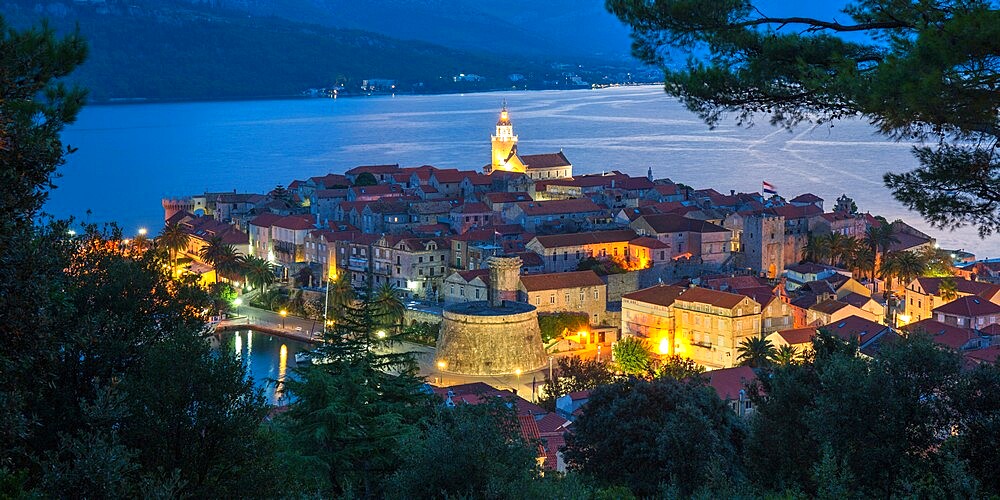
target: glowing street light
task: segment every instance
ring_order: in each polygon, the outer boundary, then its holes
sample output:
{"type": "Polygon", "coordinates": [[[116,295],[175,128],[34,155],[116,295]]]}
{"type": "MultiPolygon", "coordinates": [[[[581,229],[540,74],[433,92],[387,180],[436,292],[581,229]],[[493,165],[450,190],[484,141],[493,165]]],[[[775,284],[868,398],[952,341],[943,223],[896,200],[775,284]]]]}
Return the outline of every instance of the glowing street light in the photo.
{"type": "Polygon", "coordinates": [[[141,236],[146,236],[148,232],[148,230],[144,227],[140,227],[138,230],[138,234],[141,236]]]}
{"type": "Polygon", "coordinates": [[[242,298],[238,297],[234,299],[233,304],[236,308],[237,316],[239,312],[239,308],[243,303],[243,302],[242,298]]]}
{"type": "Polygon", "coordinates": [[[285,327],[285,317],[288,315],[287,310],[283,309],[278,313],[281,315],[282,319],[282,329],[286,328],[285,327]]]}
{"type": "Polygon", "coordinates": [[[515,395],[518,394],[519,390],[520,382],[520,377],[522,373],[522,369],[518,368],[516,369],[515,370],[516,379],[517,381],[514,390],[515,395]]]}
{"type": "Polygon", "coordinates": [[[441,370],[445,370],[447,366],[447,364],[445,360],[438,360],[436,364],[438,369],[441,370]]]}
{"type": "Polygon", "coordinates": [[[69,236],[75,236],[77,234],[75,230],[69,229],[67,232],[69,236]]]}
{"type": "Polygon", "coordinates": [[[376,335],[381,339],[385,338],[387,334],[386,333],[384,330],[380,330],[376,332],[376,335]]]}

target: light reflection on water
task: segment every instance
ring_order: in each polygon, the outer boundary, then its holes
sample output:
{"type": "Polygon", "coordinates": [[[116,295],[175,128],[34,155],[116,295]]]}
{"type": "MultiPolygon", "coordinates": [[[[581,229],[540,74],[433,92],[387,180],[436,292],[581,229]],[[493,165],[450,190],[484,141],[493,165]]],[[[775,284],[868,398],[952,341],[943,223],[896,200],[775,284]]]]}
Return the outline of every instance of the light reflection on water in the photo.
{"type": "Polygon", "coordinates": [[[296,367],[295,353],[312,349],[309,344],[294,340],[246,330],[221,333],[221,347],[234,353],[235,357],[242,361],[255,385],[263,390],[265,396],[270,404],[279,405],[288,404],[288,397],[285,393],[281,382],[293,376],[296,367]]]}

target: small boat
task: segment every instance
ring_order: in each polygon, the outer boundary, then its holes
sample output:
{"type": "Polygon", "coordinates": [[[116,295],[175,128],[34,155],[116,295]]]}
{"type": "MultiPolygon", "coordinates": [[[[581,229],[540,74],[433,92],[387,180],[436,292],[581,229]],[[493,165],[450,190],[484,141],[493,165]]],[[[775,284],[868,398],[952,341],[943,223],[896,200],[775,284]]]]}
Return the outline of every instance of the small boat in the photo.
{"type": "Polygon", "coordinates": [[[308,351],[299,351],[294,354],[294,359],[297,364],[304,364],[311,363],[311,357],[308,351]]]}

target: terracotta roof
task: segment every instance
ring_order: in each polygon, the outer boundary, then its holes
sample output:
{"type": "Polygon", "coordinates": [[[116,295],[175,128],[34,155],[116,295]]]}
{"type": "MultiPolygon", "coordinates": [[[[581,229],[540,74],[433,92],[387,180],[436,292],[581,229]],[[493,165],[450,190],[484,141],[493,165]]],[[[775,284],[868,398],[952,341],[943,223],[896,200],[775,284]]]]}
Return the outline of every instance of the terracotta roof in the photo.
{"type": "Polygon", "coordinates": [[[443,387],[432,387],[432,391],[443,399],[447,398],[450,391],[454,403],[479,404],[490,398],[496,397],[507,398],[513,398],[516,409],[517,415],[528,415],[541,416],[550,412],[518,396],[514,395],[512,391],[497,389],[483,382],[473,382],[458,385],[443,387]]]}
{"type": "Polygon", "coordinates": [[[966,357],[980,363],[996,363],[1000,355],[1000,346],[991,346],[986,348],[967,351],[962,354],[966,357]]]}
{"type": "Polygon", "coordinates": [[[560,435],[564,432],[566,427],[570,425],[570,421],[562,417],[555,413],[548,413],[536,422],[542,435],[557,433],[560,435]]]}
{"type": "Polygon", "coordinates": [[[527,201],[531,201],[532,199],[528,192],[492,192],[484,194],[484,198],[493,204],[502,203],[511,203],[527,201]]]}
{"type": "Polygon", "coordinates": [[[789,201],[791,202],[810,203],[814,203],[820,201],[824,201],[823,199],[811,193],[806,193],[797,196],[789,201]]]}
{"type": "Polygon", "coordinates": [[[433,172],[432,177],[439,183],[452,184],[459,183],[467,176],[471,174],[476,174],[476,172],[470,171],[462,171],[455,169],[441,169],[433,172]]]}
{"type": "Polygon", "coordinates": [[[518,155],[518,157],[525,166],[529,169],[533,169],[559,167],[567,167],[572,165],[561,151],[557,153],[552,153],[529,155],[518,155]]]}
{"type": "Polygon", "coordinates": [[[743,295],[719,291],[701,287],[691,287],[676,300],[680,301],[700,303],[728,309],[731,309],[748,297],[743,295]]]}
{"type": "Polygon", "coordinates": [[[259,215],[250,220],[248,224],[260,227],[271,227],[274,223],[282,218],[282,216],[275,214],[267,212],[259,215]]]}
{"type": "Polygon", "coordinates": [[[856,293],[852,292],[838,299],[843,302],[858,308],[861,308],[869,302],[873,300],[872,298],[856,293]]]}
{"type": "Polygon", "coordinates": [[[950,347],[957,350],[972,340],[974,336],[970,330],[965,329],[950,325],[931,319],[926,319],[921,321],[907,325],[902,328],[905,331],[913,333],[918,332],[923,332],[931,336],[934,342],[950,347]]]}
{"type": "Polygon", "coordinates": [[[643,220],[657,233],[697,232],[701,233],[714,232],[730,232],[729,229],[705,221],[688,218],[680,215],[679,214],[661,214],[645,215],[639,218],[643,220]]]}
{"type": "Polygon", "coordinates": [[[676,195],[678,192],[678,186],[675,184],[656,184],[653,188],[656,192],[662,195],[667,196],[676,195]]]}
{"type": "Polygon", "coordinates": [[[810,343],[817,332],[817,328],[813,327],[807,327],[803,328],[799,328],[775,332],[780,336],[789,344],[798,345],[808,343],[810,343]]]}
{"type": "Polygon", "coordinates": [[[981,297],[972,295],[959,298],[953,301],[933,309],[932,312],[948,314],[966,317],[971,317],[1000,314],[1000,306],[981,297]]]}
{"type": "Polygon", "coordinates": [[[810,262],[800,263],[786,266],[786,271],[791,271],[800,274],[818,274],[828,270],[828,267],[818,264],[810,262]]]}
{"type": "Polygon", "coordinates": [[[291,215],[287,216],[284,216],[272,224],[273,227],[278,227],[293,230],[302,230],[315,229],[314,218],[310,215],[291,215]]]}
{"type": "Polygon", "coordinates": [[[636,237],[635,231],[630,229],[622,230],[596,231],[592,232],[554,235],[544,235],[536,236],[535,239],[545,248],[554,248],[570,246],[581,246],[593,244],[602,244],[616,242],[626,242],[636,237]]]}
{"type": "Polygon", "coordinates": [[[720,290],[725,287],[729,289],[754,288],[769,285],[766,281],[756,276],[732,276],[710,277],[702,277],[701,282],[704,287],[720,290]]]}
{"type": "Polygon", "coordinates": [[[345,175],[331,173],[324,176],[317,176],[309,178],[310,181],[320,187],[329,189],[334,186],[348,186],[351,184],[345,175]]]}
{"type": "Polygon", "coordinates": [[[341,198],[346,198],[348,190],[346,189],[318,189],[313,193],[313,197],[318,199],[341,198]]]}
{"type": "Polygon", "coordinates": [[[540,267],[544,266],[544,262],[541,256],[534,252],[528,251],[524,252],[515,253],[514,256],[521,258],[523,267],[540,267]]]}
{"type": "Polygon", "coordinates": [[[809,307],[809,309],[823,314],[832,314],[851,305],[834,299],[828,299],[809,307]]]}
{"type": "Polygon", "coordinates": [[[604,286],[605,284],[598,275],[591,270],[570,272],[528,275],[521,276],[521,282],[526,291],[530,292],[546,290],[555,290],[569,288],[573,288],[595,286],[604,286]]]}
{"type": "Polygon", "coordinates": [[[1000,285],[963,279],[958,277],[946,278],[926,278],[922,277],[916,279],[922,289],[927,293],[931,295],[940,295],[940,283],[947,279],[951,279],[955,285],[956,292],[975,295],[988,299],[1000,293],[1000,285]]]}
{"type": "Polygon", "coordinates": [[[777,215],[785,217],[786,220],[792,219],[807,218],[816,216],[822,213],[822,209],[815,205],[809,204],[810,205],[798,206],[789,204],[775,207],[766,208],[760,211],[761,213],[777,215]]]}
{"type": "Polygon", "coordinates": [[[757,378],[755,373],[752,368],[745,366],[736,367],[707,371],[703,375],[708,381],[709,385],[714,388],[721,399],[726,400],[738,400],[740,391],[745,389],[748,384],[757,378]]]}
{"type": "Polygon", "coordinates": [[[485,203],[479,202],[467,202],[451,210],[451,212],[460,214],[467,213],[475,214],[486,213],[491,213],[492,211],[485,203]]]}
{"type": "Polygon", "coordinates": [[[671,246],[658,240],[657,239],[645,236],[640,237],[636,238],[629,241],[629,245],[639,246],[641,247],[653,249],[662,249],[669,248],[671,246]]]}
{"type": "Polygon", "coordinates": [[[900,232],[896,232],[892,233],[898,241],[891,244],[888,251],[893,252],[908,250],[913,249],[922,245],[925,245],[931,241],[931,239],[900,232]]]}
{"type": "Polygon", "coordinates": [[[857,316],[850,316],[841,320],[821,327],[822,329],[843,339],[857,339],[862,347],[882,332],[889,331],[889,327],[874,322],[857,316]]]}
{"type": "Polygon", "coordinates": [[[474,269],[476,270],[458,271],[455,274],[459,275],[462,279],[468,283],[478,277],[486,284],[489,284],[489,269],[474,269]]]}
{"type": "Polygon", "coordinates": [[[985,335],[992,336],[1000,336],[1000,323],[993,323],[981,329],[980,328],[980,332],[985,335]]]}
{"type": "Polygon", "coordinates": [[[586,400],[590,397],[592,390],[583,390],[581,391],[576,391],[568,393],[567,396],[569,396],[571,400],[576,401],[586,400]]]}
{"type": "Polygon", "coordinates": [[[684,292],[685,288],[679,286],[667,285],[659,285],[629,293],[621,295],[623,299],[628,299],[640,302],[669,307],[673,304],[678,297],[684,292]]]}
{"type": "Polygon", "coordinates": [[[559,214],[572,214],[590,212],[600,212],[603,208],[589,199],[582,198],[580,199],[554,200],[537,202],[531,201],[520,202],[516,204],[526,215],[531,216],[556,215],[559,214]]]}

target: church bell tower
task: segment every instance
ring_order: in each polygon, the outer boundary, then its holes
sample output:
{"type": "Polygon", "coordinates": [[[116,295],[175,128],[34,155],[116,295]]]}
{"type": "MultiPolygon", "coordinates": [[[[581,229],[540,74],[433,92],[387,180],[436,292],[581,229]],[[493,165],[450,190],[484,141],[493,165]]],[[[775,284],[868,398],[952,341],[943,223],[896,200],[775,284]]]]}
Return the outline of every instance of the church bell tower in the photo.
{"type": "Polygon", "coordinates": [[[491,136],[492,151],[491,172],[498,171],[525,172],[525,168],[517,157],[517,145],[518,137],[513,133],[513,129],[506,103],[504,99],[502,106],[499,119],[497,123],[495,135],[491,136]]]}

